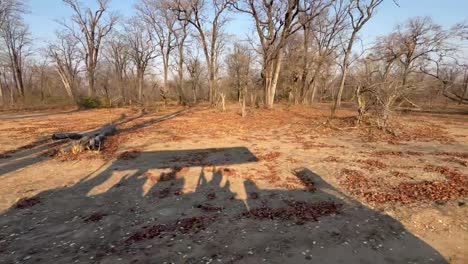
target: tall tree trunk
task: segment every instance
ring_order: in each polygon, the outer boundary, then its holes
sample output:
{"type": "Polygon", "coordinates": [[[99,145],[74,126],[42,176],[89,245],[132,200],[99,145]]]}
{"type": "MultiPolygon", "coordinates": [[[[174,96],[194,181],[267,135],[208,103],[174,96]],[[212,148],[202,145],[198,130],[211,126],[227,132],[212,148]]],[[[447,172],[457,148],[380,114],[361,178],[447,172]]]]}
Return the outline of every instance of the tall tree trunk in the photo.
{"type": "Polygon", "coordinates": [[[179,67],[178,74],[178,83],[177,83],[179,98],[179,104],[181,104],[185,103],[184,89],[183,70],[183,64],[184,60],[183,51],[183,47],[181,50],[179,47],[179,52],[178,69],[179,67]]]}
{"type": "Polygon", "coordinates": [[[1,81],[0,79],[0,99],[1,105],[5,105],[5,101],[4,94],[3,89],[4,91],[4,86],[2,82],[1,81]]]}
{"type": "Polygon", "coordinates": [[[19,97],[24,98],[24,87],[23,83],[22,74],[18,60],[17,56],[14,53],[13,55],[11,65],[12,68],[15,85],[15,87],[19,96],[19,97]]]}
{"type": "MultiPolygon", "coordinates": [[[[1,77],[3,77],[2,87],[5,88],[5,92],[8,88],[9,92],[10,101],[9,105],[14,104],[14,93],[12,88],[8,86],[7,78],[6,73],[6,71],[4,70],[1,77]]],[[[6,97],[5,100],[6,102],[6,97]]]]}
{"type": "Polygon", "coordinates": [[[357,124],[361,124],[365,113],[366,111],[366,102],[364,97],[362,93],[361,92],[361,88],[362,88],[359,84],[356,90],[356,98],[358,106],[358,111],[357,124]]]}
{"type": "Polygon", "coordinates": [[[118,80],[118,84],[120,92],[122,99],[123,104],[126,104],[126,100],[125,87],[123,78],[120,74],[117,78],[118,80]]]}
{"type": "Polygon", "coordinates": [[[18,90],[20,94],[20,96],[24,98],[25,94],[24,83],[21,69],[20,69],[19,65],[17,65],[15,70],[16,72],[18,84],[18,90]]]}
{"type": "Polygon", "coordinates": [[[309,61],[308,58],[308,50],[309,42],[308,44],[309,34],[309,29],[305,26],[303,26],[304,31],[303,50],[303,66],[302,64],[303,70],[302,68],[301,85],[300,96],[302,103],[306,103],[307,99],[308,90],[309,88],[307,80],[308,76],[309,61]]]}
{"type": "Polygon", "coordinates": [[[215,80],[214,71],[212,68],[212,66],[210,66],[209,78],[209,100],[211,105],[214,105],[215,103],[215,80]]]}
{"type": "Polygon", "coordinates": [[[331,116],[334,117],[336,113],[336,111],[341,105],[341,99],[345,84],[348,73],[349,63],[353,45],[356,37],[357,32],[353,31],[345,53],[342,68],[342,74],[339,87],[338,92],[334,101],[333,108],[332,106],[331,116]]]}
{"type": "Polygon", "coordinates": [[[41,69],[40,80],[40,85],[39,83],[40,88],[41,102],[44,102],[45,101],[44,84],[44,69],[41,69]]]}
{"type": "Polygon", "coordinates": [[[95,83],[95,74],[94,69],[88,69],[88,88],[88,96],[94,97],[96,96],[95,83]]]}
{"type": "Polygon", "coordinates": [[[246,102],[247,90],[247,86],[244,86],[244,87],[240,93],[240,102],[239,102],[241,105],[241,116],[244,117],[246,116],[246,102]]]}
{"type": "Polygon", "coordinates": [[[144,72],[140,69],[139,69],[137,74],[138,78],[138,98],[140,103],[143,103],[143,95],[144,77],[144,72]]]}
{"type": "Polygon", "coordinates": [[[314,103],[317,87],[315,80],[312,84],[312,92],[310,100],[311,105],[312,104],[314,103]]]}
{"type": "MultiPolygon", "coordinates": [[[[310,103],[312,103],[314,102],[317,88],[316,81],[321,69],[323,65],[323,61],[321,58],[315,70],[314,71],[314,75],[313,75],[311,80],[308,84],[308,88],[312,87],[311,97],[310,99],[310,103]]],[[[306,101],[303,101],[303,103],[307,103],[307,98],[309,95],[309,93],[307,93],[306,96],[306,101]]]]}
{"type": "Polygon", "coordinates": [[[65,73],[58,69],[57,71],[61,79],[62,83],[64,86],[66,92],[69,97],[73,100],[74,100],[72,85],[70,81],[67,77],[65,73]]]}
{"type": "MultiPolygon", "coordinates": [[[[340,108],[341,104],[341,99],[345,84],[347,73],[348,75],[348,66],[346,65],[343,66],[341,81],[340,79],[340,85],[334,102],[332,110],[332,116],[335,116],[336,112],[337,109],[340,108]]],[[[345,62],[346,63],[347,63],[346,59],[345,62]]],[[[346,54],[345,57],[347,56],[346,54]]]]}
{"type": "Polygon", "coordinates": [[[283,54],[282,50],[280,50],[276,59],[270,63],[268,76],[266,77],[265,86],[266,84],[265,95],[265,104],[267,108],[273,108],[274,100],[275,98],[276,88],[282,63],[283,54]]]}
{"type": "MultiPolygon", "coordinates": [[[[169,66],[168,57],[164,57],[166,58],[163,58],[163,92],[165,95],[166,98],[168,94],[168,76],[169,66]]],[[[164,104],[167,105],[167,100],[164,100],[164,104]]]]}
{"type": "Polygon", "coordinates": [[[196,86],[196,84],[192,84],[193,98],[193,103],[196,104],[197,102],[196,86]]]}
{"type": "Polygon", "coordinates": [[[336,96],[335,101],[333,104],[331,115],[332,117],[335,116],[336,112],[337,109],[340,108],[341,104],[341,97],[343,94],[344,87],[346,82],[346,79],[348,75],[349,61],[350,59],[354,41],[355,35],[353,34],[347,48],[345,54],[343,62],[343,68],[341,72],[340,88],[339,86],[338,91],[338,92],[336,96]]]}

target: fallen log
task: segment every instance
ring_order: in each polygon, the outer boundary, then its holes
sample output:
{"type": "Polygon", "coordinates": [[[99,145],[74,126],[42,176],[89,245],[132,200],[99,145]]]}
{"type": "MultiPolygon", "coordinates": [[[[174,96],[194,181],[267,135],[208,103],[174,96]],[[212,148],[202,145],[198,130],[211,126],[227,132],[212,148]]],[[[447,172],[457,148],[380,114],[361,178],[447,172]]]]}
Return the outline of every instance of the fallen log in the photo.
{"type": "Polygon", "coordinates": [[[83,150],[100,150],[102,147],[107,136],[114,134],[118,131],[115,125],[107,125],[97,132],[85,134],[75,133],[60,133],[52,135],[52,139],[56,140],[65,139],[70,139],[75,141],[60,149],[60,152],[79,152],[83,150]]]}
{"type": "Polygon", "coordinates": [[[57,134],[53,134],[52,137],[53,140],[69,139],[76,140],[80,139],[85,135],[78,133],[55,133],[57,134]]]}

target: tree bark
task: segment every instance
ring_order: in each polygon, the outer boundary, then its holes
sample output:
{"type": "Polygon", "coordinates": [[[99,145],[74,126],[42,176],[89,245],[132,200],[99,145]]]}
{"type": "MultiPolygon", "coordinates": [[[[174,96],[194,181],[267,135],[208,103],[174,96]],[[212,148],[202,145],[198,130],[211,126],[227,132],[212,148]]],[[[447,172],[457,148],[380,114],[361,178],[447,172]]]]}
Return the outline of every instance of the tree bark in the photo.
{"type": "Polygon", "coordinates": [[[302,103],[305,103],[309,87],[307,82],[308,74],[309,62],[308,58],[309,38],[309,31],[308,27],[304,26],[303,27],[304,31],[303,50],[303,65],[301,81],[301,91],[300,95],[302,103]]]}
{"type": "Polygon", "coordinates": [[[350,58],[352,50],[357,33],[356,31],[353,31],[349,42],[347,48],[345,52],[342,69],[342,74],[339,87],[338,92],[334,101],[333,108],[332,106],[331,116],[334,117],[336,113],[336,111],[341,105],[341,99],[345,84],[348,73],[348,70],[350,58]]]}
{"type": "Polygon", "coordinates": [[[96,96],[95,85],[95,75],[94,70],[88,70],[88,94],[90,97],[94,97],[96,96]]]}
{"type": "Polygon", "coordinates": [[[265,106],[270,109],[273,108],[274,100],[275,98],[276,88],[279,76],[280,70],[281,70],[283,54],[282,49],[280,49],[277,58],[273,61],[272,61],[270,66],[268,67],[270,72],[268,73],[267,74],[265,84],[265,106]]]}
{"type": "Polygon", "coordinates": [[[184,60],[183,51],[183,47],[181,50],[179,47],[179,52],[178,69],[179,67],[178,74],[178,80],[177,84],[179,97],[179,104],[184,104],[185,102],[184,89],[183,70],[183,64],[184,60]]]}
{"type": "MultiPolygon", "coordinates": [[[[163,93],[167,95],[168,93],[168,77],[169,65],[168,58],[164,58],[163,56],[163,93]]],[[[164,100],[164,103],[166,107],[167,105],[167,100],[164,100]]]]}
{"type": "Polygon", "coordinates": [[[58,67],[57,71],[60,77],[65,89],[68,96],[73,100],[74,100],[72,85],[67,77],[66,73],[62,72],[63,71],[59,68],[58,67]]]}
{"type": "Polygon", "coordinates": [[[143,103],[143,94],[144,78],[144,74],[141,69],[139,69],[137,74],[138,78],[138,98],[140,103],[143,103]]]}

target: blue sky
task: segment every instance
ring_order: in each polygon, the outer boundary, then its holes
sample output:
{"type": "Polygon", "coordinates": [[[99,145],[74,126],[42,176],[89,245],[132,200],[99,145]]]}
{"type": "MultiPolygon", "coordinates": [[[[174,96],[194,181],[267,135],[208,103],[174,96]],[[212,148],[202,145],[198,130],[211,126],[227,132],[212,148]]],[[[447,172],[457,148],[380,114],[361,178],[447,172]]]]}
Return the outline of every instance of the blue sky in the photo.
{"type": "MultiPolygon", "coordinates": [[[[383,35],[389,32],[394,28],[396,24],[401,23],[411,17],[420,16],[430,16],[438,23],[445,27],[450,27],[454,24],[468,19],[468,0],[398,0],[400,7],[397,7],[392,0],[385,0],[375,16],[365,27],[361,34],[362,39],[369,41],[373,41],[375,37],[383,35]]],[[[63,4],[61,0],[29,0],[30,13],[26,16],[25,20],[29,25],[38,46],[52,38],[58,26],[55,20],[69,17],[71,13],[70,9],[63,4]]],[[[233,14],[232,20],[227,29],[229,33],[239,35],[239,38],[244,38],[247,33],[251,31],[251,27],[246,16],[233,14]]],[[[111,5],[112,9],[125,16],[131,16],[133,13],[133,6],[137,0],[113,0],[111,5]]],[[[81,0],[81,2],[87,5],[93,5],[94,0],[81,0]]]]}

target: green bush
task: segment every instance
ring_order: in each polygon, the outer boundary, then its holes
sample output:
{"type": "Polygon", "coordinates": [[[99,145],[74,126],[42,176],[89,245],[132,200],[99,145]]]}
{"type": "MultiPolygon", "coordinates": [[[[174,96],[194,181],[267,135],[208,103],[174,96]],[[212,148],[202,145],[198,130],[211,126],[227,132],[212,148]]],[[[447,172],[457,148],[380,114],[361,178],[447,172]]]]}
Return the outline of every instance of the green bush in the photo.
{"type": "Polygon", "coordinates": [[[78,101],[78,105],[80,108],[87,109],[99,108],[102,107],[102,103],[100,99],[96,97],[83,97],[78,101]]]}

